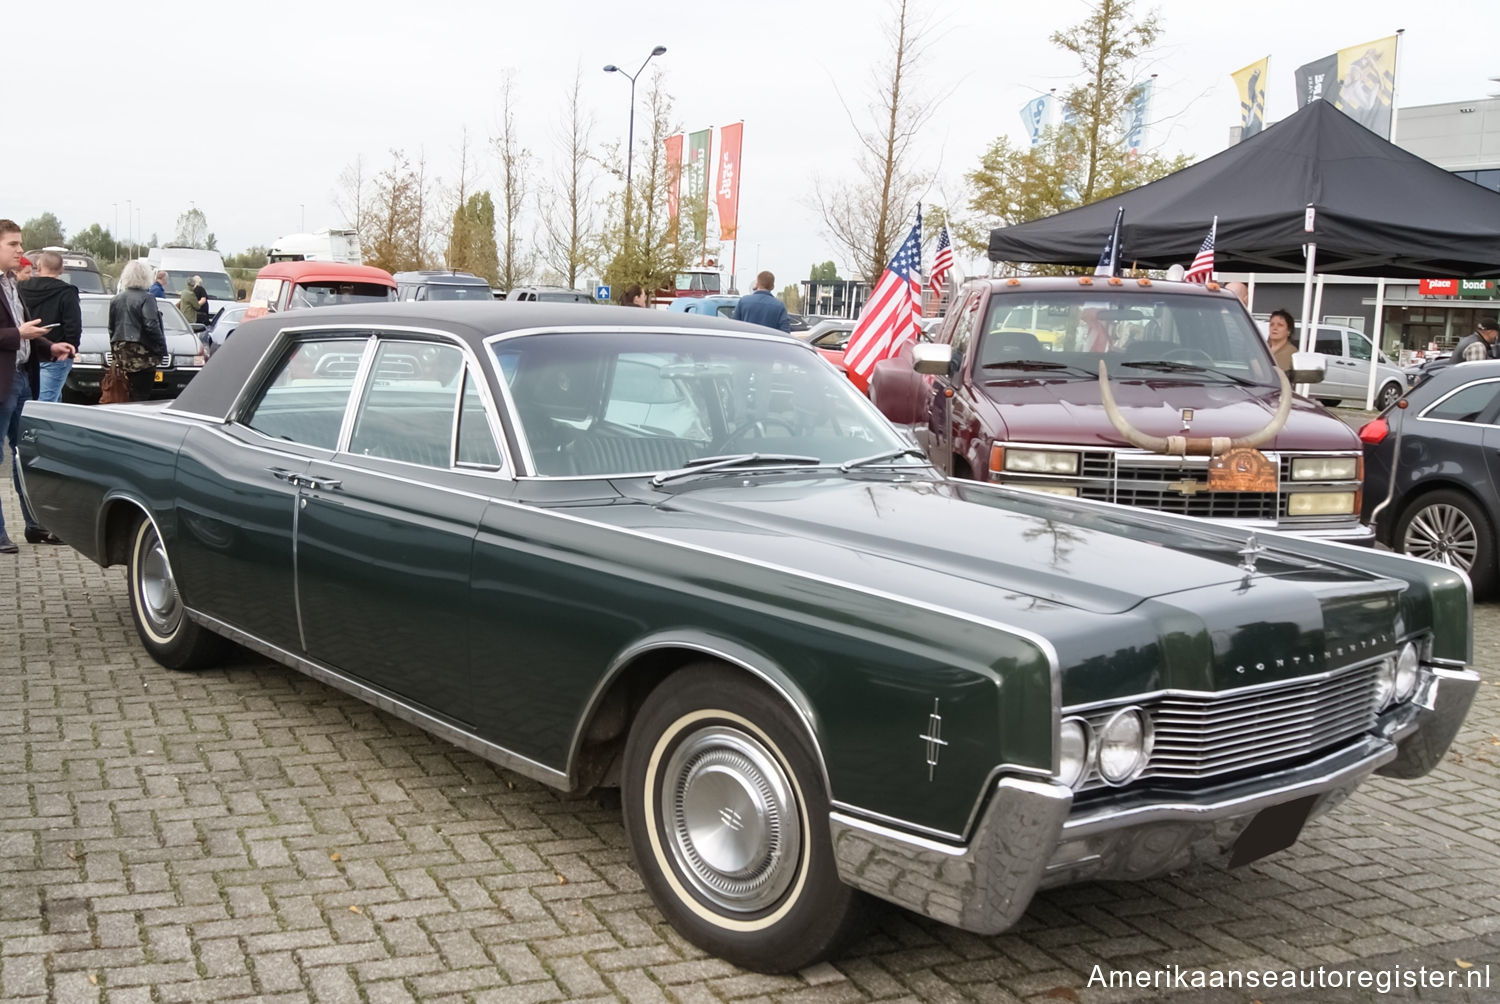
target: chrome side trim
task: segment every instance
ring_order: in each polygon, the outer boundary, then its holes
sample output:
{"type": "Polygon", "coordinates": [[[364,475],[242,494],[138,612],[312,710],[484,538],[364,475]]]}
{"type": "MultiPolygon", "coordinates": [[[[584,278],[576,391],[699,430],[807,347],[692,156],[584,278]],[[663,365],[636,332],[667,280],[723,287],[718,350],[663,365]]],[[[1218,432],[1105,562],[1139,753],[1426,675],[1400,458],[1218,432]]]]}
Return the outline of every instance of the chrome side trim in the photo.
{"type": "Polygon", "coordinates": [[[301,601],[300,576],[300,514],[307,502],[299,486],[290,495],[291,504],[293,509],[291,531],[292,588],[299,644],[305,651],[308,647],[301,601]]]}
{"type": "Polygon", "coordinates": [[[368,336],[361,352],[361,357],[351,384],[350,392],[334,447],[334,452],[347,452],[355,419],[365,396],[369,390],[370,375],[373,370],[375,356],[379,350],[379,340],[373,333],[368,336]]]}
{"type": "Polygon", "coordinates": [[[186,613],[197,623],[285,666],[356,698],[493,763],[559,789],[568,790],[568,775],[482,738],[458,726],[323,665],[261,640],[222,621],[189,608],[186,613]]]}

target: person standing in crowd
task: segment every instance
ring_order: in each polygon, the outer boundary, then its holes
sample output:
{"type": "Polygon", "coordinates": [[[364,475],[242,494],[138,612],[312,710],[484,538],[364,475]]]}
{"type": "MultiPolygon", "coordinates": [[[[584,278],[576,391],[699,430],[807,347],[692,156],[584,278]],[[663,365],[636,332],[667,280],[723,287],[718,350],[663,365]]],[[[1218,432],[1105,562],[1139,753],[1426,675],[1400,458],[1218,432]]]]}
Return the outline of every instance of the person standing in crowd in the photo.
{"type": "Polygon", "coordinates": [[[198,309],[198,299],[191,287],[191,282],[179,292],[176,306],[179,312],[189,324],[195,323],[198,309]]]}
{"type": "MultiPolygon", "coordinates": [[[[0,441],[11,461],[13,481],[25,525],[25,539],[31,543],[62,543],[36,520],[21,489],[18,452],[21,412],[31,393],[25,370],[32,353],[55,358],[71,357],[72,347],[66,344],[53,345],[46,336],[46,329],[41,321],[28,320],[16,286],[15,270],[22,259],[22,228],[10,219],[0,219],[0,441]]],[[[0,553],[17,554],[20,548],[6,535],[2,512],[0,512],[0,553]]]]}
{"type": "Polygon", "coordinates": [[[30,280],[34,274],[34,265],[32,261],[26,257],[22,256],[15,271],[14,279],[17,284],[30,280]]]}
{"type": "Polygon", "coordinates": [[[168,352],[157,301],[146,287],[151,276],[146,264],[133,260],[125,266],[120,278],[120,290],[110,302],[108,317],[109,340],[114,363],[122,368],[129,378],[132,400],[144,400],[152,390],[157,362],[168,352]]]}
{"type": "Polygon", "coordinates": [[[1486,316],[1478,319],[1475,331],[1461,339],[1448,360],[1454,363],[1500,358],[1500,344],[1496,344],[1500,336],[1500,326],[1495,318],[1486,316]]]}
{"type": "Polygon", "coordinates": [[[641,284],[632,284],[623,290],[618,301],[620,305],[642,307],[646,307],[646,295],[641,284]]]}
{"type": "Polygon", "coordinates": [[[1292,340],[1292,334],[1295,328],[1295,322],[1291,314],[1282,308],[1272,312],[1268,324],[1268,344],[1277,366],[1290,373],[1296,348],[1292,340]]]}
{"type": "Polygon", "coordinates": [[[149,288],[149,290],[153,297],[160,298],[165,298],[167,294],[165,284],[169,278],[168,272],[164,270],[158,270],[155,274],[155,279],[149,288]]]}
{"type": "Polygon", "coordinates": [[[188,319],[194,323],[199,323],[206,326],[210,321],[209,298],[200,276],[194,275],[191,281],[192,291],[196,300],[196,317],[188,319]]]}
{"type": "MultiPolygon", "coordinates": [[[[43,251],[35,264],[34,278],[20,284],[19,292],[28,315],[44,324],[57,325],[49,331],[52,343],[68,343],[76,351],[80,343],[82,327],[79,290],[61,278],[63,267],[62,255],[54,251],[43,251]]],[[[72,358],[44,359],[37,353],[32,353],[28,369],[33,397],[43,401],[58,401],[73,364],[72,358]]]]}
{"type": "Polygon", "coordinates": [[[791,328],[787,309],[771,291],[774,287],[775,277],[771,271],[761,271],[756,278],[756,285],[753,292],[741,298],[736,305],[733,319],[758,324],[789,333],[791,328]]]}

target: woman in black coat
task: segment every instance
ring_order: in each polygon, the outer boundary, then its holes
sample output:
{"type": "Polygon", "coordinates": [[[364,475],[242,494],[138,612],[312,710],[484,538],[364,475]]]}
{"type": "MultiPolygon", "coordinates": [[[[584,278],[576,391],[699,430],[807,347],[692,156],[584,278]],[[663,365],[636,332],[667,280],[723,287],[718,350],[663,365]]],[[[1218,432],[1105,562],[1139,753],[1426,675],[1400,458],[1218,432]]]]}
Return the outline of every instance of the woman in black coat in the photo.
{"type": "Polygon", "coordinates": [[[113,364],[120,366],[129,377],[132,400],[143,400],[149,396],[153,388],[156,369],[168,351],[157,300],[147,289],[153,278],[144,262],[132,261],[125,266],[120,278],[120,290],[111,301],[108,314],[108,328],[113,364]]]}

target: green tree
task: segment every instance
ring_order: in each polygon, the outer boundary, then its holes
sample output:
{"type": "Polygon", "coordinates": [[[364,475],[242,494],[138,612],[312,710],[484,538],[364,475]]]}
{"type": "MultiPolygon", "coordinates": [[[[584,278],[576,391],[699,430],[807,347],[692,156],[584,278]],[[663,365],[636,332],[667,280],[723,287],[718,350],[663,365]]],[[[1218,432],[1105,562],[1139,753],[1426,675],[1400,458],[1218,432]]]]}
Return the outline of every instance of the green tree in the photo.
{"type": "Polygon", "coordinates": [[[813,265],[810,272],[810,280],[817,282],[835,282],[840,281],[836,264],[830,260],[822,263],[813,265]]]}
{"type": "Polygon", "coordinates": [[[779,296],[789,313],[802,313],[802,298],[800,284],[789,284],[783,288],[779,296]]]}
{"type": "Polygon", "coordinates": [[[630,223],[628,228],[622,216],[612,215],[602,240],[607,265],[603,277],[605,283],[619,290],[637,282],[648,290],[667,288],[674,284],[676,272],[686,265],[686,255],[667,226],[667,205],[670,175],[667,168],[664,143],[667,137],[678,130],[672,120],[672,101],[665,89],[663,74],[659,70],[654,73],[646,99],[650,117],[644,145],[645,159],[636,165],[630,223]]]}
{"type": "Polygon", "coordinates": [[[1045,129],[1035,145],[1020,147],[1001,136],[982,155],[979,166],[967,175],[971,215],[953,221],[950,231],[955,241],[981,254],[988,247],[989,230],[1048,216],[1113,196],[1160,178],[1191,163],[1187,156],[1167,157],[1153,151],[1134,155],[1125,148],[1121,122],[1138,86],[1133,83],[1137,61],[1148,52],[1162,30],[1154,12],[1138,22],[1133,20],[1133,0],[1098,0],[1081,23],[1052,35],[1051,42],[1077,57],[1084,82],[1069,88],[1065,99],[1072,114],[1063,125],[1045,129]]]}
{"type": "Polygon", "coordinates": [[[456,270],[468,271],[494,282],[500,274],[495,225],[495,207],[490,193],[486,190],[473,193],[461,207],[455,210],[448,252],[449,267],[456,270]]]}
{"type": "Polygon", "coordinates": [[[267,264],[269,249],[263,246],[251,246],[240,253],[224,256],[224,263],[227,269],[258,269],[267,264]]]}
{"type": "Polygon", "coordinates": [[[65,246],[65,235],[63,227],[57,217],[52,212],[44,212],[38,217],[26,221],[23,225],[23,248],[32,249],[50,246],[65,246]]]}
{"type": "Polygon", "coordinates": [[[109,230],[101,227],[97,222],[77,232],[72,237],[68,246],[74,250],[89,254],[101,262],[114,259],[117,255],[118,245],[109,230]]]}

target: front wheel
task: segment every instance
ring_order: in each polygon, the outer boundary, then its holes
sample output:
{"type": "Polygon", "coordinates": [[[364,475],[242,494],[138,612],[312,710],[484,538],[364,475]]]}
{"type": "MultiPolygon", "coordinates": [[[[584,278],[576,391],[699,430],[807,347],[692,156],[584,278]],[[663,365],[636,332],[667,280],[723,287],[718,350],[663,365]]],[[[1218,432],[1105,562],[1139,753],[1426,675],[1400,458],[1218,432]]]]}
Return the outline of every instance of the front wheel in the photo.
{"type": "Polygon", "coordinates": [[[701,663],[680,670],[652,691],[634,722],[626,746],[622,784],[624,822],[638,870],[656,905],[683,936],[704,950],[746,968],[768,973],[793,971],[830,957],[858,933],[865,911],[865,896],[839,881],[827,823],[829,807],[812,745],[784,703],[755,683],[719,664],[701,663]]]}
{"type": "Polygon", "coordinates": [[[208,631],[186,616],[165,547],[152,520],[142,516],[132,529],[127,567],[130,608],[136,629],[146,650],[160,665],[173,670],[195,670],[213,665],[222,659],[229,647],[227,640],[208,631]]]}
{"type": "Polygon", "coordinates": [[[1393,405],[1401,397],[1402,389],[1398,384],[1390,383],[1382,387],[1376,398],[1375,407],[1377,411],[1383,411],[1393,405]]]}
{"type": "Polygon", "coordinates": [[[1398,551],[1416,557],[1437,561],[1464,571],[1469,577],[1476,595],[1486,594],[1493,588],[1496,577],[1495,537],[1488,517],[1472,498],[1455,490],[1444,489],[1422,496],[1405,511],[1396,526],[1393,538],[1398,551]]]}

